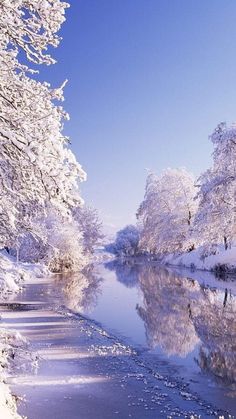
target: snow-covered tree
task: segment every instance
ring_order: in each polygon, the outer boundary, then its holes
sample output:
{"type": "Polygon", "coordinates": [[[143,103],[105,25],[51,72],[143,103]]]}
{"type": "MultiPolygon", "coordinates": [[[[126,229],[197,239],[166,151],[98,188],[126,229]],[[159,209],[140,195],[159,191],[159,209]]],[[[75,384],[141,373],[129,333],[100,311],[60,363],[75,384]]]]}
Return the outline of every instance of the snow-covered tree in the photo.
{"type": "Polygon", "coordinates": [[[160,254],[191,249],[193,246],[190,235],[193,219],[196,211],[197,203],[194,199],[195,193],[194,180],[193,176],[184,169],[168,169],[159,177],[151,172],[147,177],[145,197],[138,210],[137,215],[141,228],[141,235],[139,247],[143,251],[160,254]]]}
{"type": "Polygon", "coordinates": [[[73,218],[77,223],[82,234],[83,242],[84,252],[91,255],[94,251],[96,247],[104,237],[102,233],[102,224],[100,220],[98,215],[97,210],[84,205],[85,206],[79,206],[75,208],[72,212],[73,214],[73,218]]]}
{"type": "Polygon", "coordinates": [[[52,207],[63,217],[69,217],[72,207],[81,205],[82,201],[78,187],[80,182],[87,177],[68,146],[68,138],[63,135],[63,121],[69,118],[58,102],[63,100],[63,86],[55,89],[51,88],[49,84],[36,81],[27,65],[20,62],[19,57],[19,52],[24,53],[27,60],[39,64],[50,64],[54,62],[53,58],[47,53],[49,47],[58,45],[60,39],[57,34],[64,19],[64,14],[67,4],[58,0],[1,0],[0,5],[0,247],[11,246],[26,232],[34,236],[33,220],[47,215],[48,205],[52,207]]]}
{"type": "Polygon", "coordinates": [[[20,49],[24,52],[28,60],[38,64],[51,64],[56,62],[48,53],[45,53],[50,46],[57,47],[59,43],[60,39],[57,34],[61,26],[65,19],[65,9],[70,5],[60,0],[1,0],[0,7],[1,49],[10,46],[16,50],[20,49]]]}
{"type": "Polygon", "coordinates": [[[106,247],[108,251],[109,251],[119,256],[134,256],[138,251],[139,237],[140,237],[138,228],[136,226],[132,225],[127,225],[126,227],[121,230],[117,232],[115,241],[106,247]]]}
{"type": "Polygon", "coordinates": [[[224,244],[226,251],[236,236],[236,144],[236,125],[229,127],[224,123],[221,122],[210,137],[214,146],[213,159],[213,164],[212,168],[203,173],[198,180],[199,188],[198,196],[199,198],[199,208],[195,220],[195,235],[198,241],[199,245],[203,244],[209,247],[219,244],[224,244]]]}
{"type": "Polygon", "coordinates": [[[7,224],[3,220],[1,224],[5,230],[7,225],[13,228],[5,235],[12,236],[17,235],[17,224],[13,220],[14,214],[16,220],[27,214],[43,211],[48,201],[62,212],[67,213],[71,206],[80,204],[81,200],[78,189],[78,181],[85,179],[85,175],[72,153],[67,146],[68,140],[62,134],[62,120],[66,115],[61,107],[54,105],[53,100],[62,98],[62,89],[50,90],[48,86],[32,80],[25,75],[12,74],[12,78],[6,79],[5,74],[1,79],[1,68],[0,70],[0,91],[4,90],[4,97],[11,101],[12,105],[0,96],[1,109],[0,114],[0,149],[1,213],[3,218],[7,219],[7,224]]]}
{"type": "Polygon", "coordinates": [[[34,220],[30,229],[23,230],[16,243],[13,249],[10,250],[10,253],[18,257],[20,261],[29,262],[42,262],[49,266],[50,270],[54,272],[77,272],[85,266],[89,261],[89,256],[84,248],[83,239],[83,234],[79,224],[72,218],[64,217],[52,207],[49,208],[46,216],[34,220]]]}

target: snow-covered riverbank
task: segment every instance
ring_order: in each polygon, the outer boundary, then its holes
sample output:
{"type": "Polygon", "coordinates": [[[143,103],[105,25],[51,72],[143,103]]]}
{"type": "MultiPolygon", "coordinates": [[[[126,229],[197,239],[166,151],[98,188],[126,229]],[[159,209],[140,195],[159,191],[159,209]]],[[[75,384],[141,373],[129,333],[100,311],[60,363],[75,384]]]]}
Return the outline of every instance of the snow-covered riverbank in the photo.
{"type": "Polygon", "coordinates": [[[26,360],[27,349],[26,348],[26,341],[19,332],[13,330],[11,331],[1,328],[0,331],[0,418],[7,419],[19,419],[20,417],[17,412],[16,400],[15,396],[11,394],[9,387],[6,383],[9,373],[19,366],[21,362],[26,360]]]}
{"type": "Polygon", "coordinates": [[[223,246],[218,246],[215,250],[214,254],[204,254],[203,250],[201,247],[197,249],[190,252],[179,254],[171,254],[166,256],[162,258],[162,263],[171,265],[187,267],[187,268],[203,270],[209,271],[213,271],[220,274],[228,273],[232,273],[236,274],[236,246],[233,246],[229,249],[225,250],[223,246]]]}
{"type": "Polygon", "coordinates": [[[9,388],[5,383],[1,382],[0,383],[0,417],[6,419],[19,419],[22,417],[17,414],[16,407],[16,403],[14,398],[11,394],[9,388]]]}
{"type": "Polygon", "coordinates": [[[163,266],[167,265],[186,268],[193,270],[197,270],[213,272],[217,275],[222,276],[225,274],[231,274],[236,276],[236,244],[225,251],[224,246],[217,246],[214,251],[207,253],[203,246],[189,252],[177,253],[172,253],[163,255],[147,254],[142,254],[123,256],[114,256],[114,260],[123,261],[130,261],[131,264],[136,263],[140,264],[145,263],[158,263],[163,266]]]}
{"type": "MultiPolygon", "coordinates": [[[[10,372],[18,368],[22,361],[31,363],[32,360],[27,350],[27,342],[17,330],[13,330],[9,331],[7,328],[3,328],[0,320],[0,418],[8,419],[17,419],[21,417],[17,414],[16,402],[16,398],[12,395],[6,382],[6,378],[10,372]]],[[[24,281],[30,281],[30,279],[38,277],[48,273],[44,266],[17,263],[4,250],[0,254],[0,300],[1,308],[8,304],[13,300],[20,291],[24,281]]]]}
{"type": "Polygon", "coordinates": [[[6,251],[2,250],[0,253],[0,295],[1,299],[8,299],[8,300],[18,292],[20,291],[21,286],[25,281],[29,281],[33,277],[41,277],[49,274],[48,269],[44,265],[40,264],[36,264],[24,263],[16,262],[15,258],[10,256],[6,251]]]}

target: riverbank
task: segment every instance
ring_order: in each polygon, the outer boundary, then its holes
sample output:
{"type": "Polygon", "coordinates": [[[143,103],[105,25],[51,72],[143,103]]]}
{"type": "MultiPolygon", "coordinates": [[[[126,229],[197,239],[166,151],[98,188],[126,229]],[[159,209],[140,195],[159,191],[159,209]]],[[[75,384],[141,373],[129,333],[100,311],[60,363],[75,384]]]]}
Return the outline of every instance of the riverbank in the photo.
{"type": "Polygon", "coordinates": [[[190,252],[185,253],[181,254],[172,254],[164,256],[161,261],[165,264],[169,264],[169,265],[186,267],[191,269],[195,269],[215,272],[217,275],[232,274],[236,275],[236,246],[232,246],[230,249],[225,250],[223,246],[217,246],[212,254],[211,253],[207,254],[205,250],[201,247],[190,252]]]}
{"type": "Polygon", "coordinates": [[[17,412],[16,398],[11,394],[9,387],[6,383],[7,375],[9,373],[10,365],[13,360],[13,355],[17,349],[18,344],[20,346],[22,342],[20,336],[15,334],[14,332],[10,333],[5,330],[0,329],[0,417],[6,419],[21,419],[17,412]]]}
{"type": "MultiPolygon", "coordinates": [[[[10,391],[9,387],[6,383],[8,375],[19,368],[19,365],[23,363],[27,363],[31,365],[34,361],[27,349],[27,343],[25,339],[17,330],[10,330],[4,327],[2,321],[2,315],[0,318],[0,418],[9,419],[19,419],[20,417],[17,411],[16,398],[10,391]]],[[[0,251],[0,296],[1,314],[3,308],[9,304],[12,304],[18,293],[21,292],[24,282],[29,281],[33,278],[38,278],[48,272],[44,266],[18,263],[14,259],[10,257],[6,251],[0,251]]]]}
{"type": "MultiPolygon", "coordinates": [[[[8,386],[6,383],[6,378],[16,354],[17,348],[20,347],[23,341],[18,333],[10,332],[2,328],[0,323],[0,417],[7,419],[17,419],[21,417],[17,413],[16,401],[15,397],[11,394],[8,386]]],[[[15,297],[14,296],[20,289],[20,283],[23,278],[23,272],[21,268],[16,266],[16,265],[7,254],[5,251],[0,253],[0,297],[1,301],[5,301],[15,297]]]]}
{"type": "Polygon", "coordinates": [[[184,267],[193,270],[206,271],[215,273],[216,275],[223,276],[224,274],[235,275],[236,277],[236,245],[234,244],[231,248],[225,249],[224,247],[219,245],[215,247],[215,249],[207,252],[205,248],[200,247],[189,252],[177,253],[173,253],[162,255],[148,254],[150,253],[127,256],[116,256],[115,259],[120,261],[126,260],[137,263],[158,263],[163,266],[167,265],[177,267],[184,267]]]}

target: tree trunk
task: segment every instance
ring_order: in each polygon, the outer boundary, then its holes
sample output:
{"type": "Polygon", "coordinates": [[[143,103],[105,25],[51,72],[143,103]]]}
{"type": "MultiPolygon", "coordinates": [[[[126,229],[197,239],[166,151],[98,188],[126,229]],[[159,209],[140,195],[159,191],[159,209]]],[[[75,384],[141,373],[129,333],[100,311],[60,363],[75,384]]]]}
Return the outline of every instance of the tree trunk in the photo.
{"type": "Polygon", "coordinates": [[[190,221],[192,217],[191,214],[190,210],[189,212],[188,217],[188,225],[190,225],[190,221]]]}
{"type": "Polygon", "coordinates": [[[17,246],[16,251],[16,261],[18,265],[19,262],[19,249],[17,246]]]}
{"type": "Polygon", "coordinates": [[[225,307],[227,302],[228,293],[228,289],[226,287],[225,292],[225,294],[223,303],[223,307],[225,307]]]}
{"type": "Polygon", "coordinates": [[[226,238],[224,235],[224,242],[225,250],[229,249],[228,248],[227,236],[226,238]]]}

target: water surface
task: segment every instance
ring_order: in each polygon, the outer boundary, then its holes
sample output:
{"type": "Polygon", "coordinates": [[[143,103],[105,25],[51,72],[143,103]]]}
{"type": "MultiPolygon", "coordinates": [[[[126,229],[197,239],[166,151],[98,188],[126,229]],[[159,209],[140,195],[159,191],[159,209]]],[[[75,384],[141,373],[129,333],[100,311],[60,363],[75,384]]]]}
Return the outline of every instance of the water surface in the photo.
{"type": "Polygon", "coordinates": [[[209,401],[224,409],[228,408],[231,413],[236,414],[236,282],[231,279],[219,280],[209,273],[184,271],[167,269],[154,264],[134,263],[130,261],[122,262],[117,261],[98,266],[87,278],[83,276],[68,280],[64,288],[65,294],[65,303],[74,310],[84,314],[99,322],[115,334],[142,351],[146,361],[155,369],[183,381],[188,383],[190,388],[209,401]]]}

